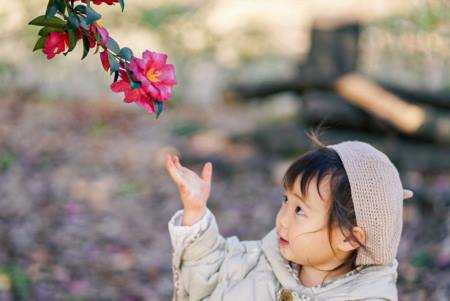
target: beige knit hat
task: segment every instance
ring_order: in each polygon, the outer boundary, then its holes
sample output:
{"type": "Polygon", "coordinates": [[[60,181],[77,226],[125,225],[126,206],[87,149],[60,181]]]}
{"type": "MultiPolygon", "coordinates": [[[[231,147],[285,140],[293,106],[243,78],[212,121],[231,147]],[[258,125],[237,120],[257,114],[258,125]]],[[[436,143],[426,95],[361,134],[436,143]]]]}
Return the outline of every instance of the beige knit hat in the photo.
{"type": "Polygon", "coordinates": [[[347,141],[327,146],[337,152],[342,162],[350,183],[351,193],[356,217],[357,225],[365,231],[366,237],[365,245],[373,254],[373,260],[368,252],[359,247],[355,265],[374,264],[384,264],[391,263],[396,256],[401,236],[403,221],[402,215],[403,211],[403,200],[413,196],[413,191],[403,188],[398,171],[386,155],[369,144],[359,141],[347,141]]]}

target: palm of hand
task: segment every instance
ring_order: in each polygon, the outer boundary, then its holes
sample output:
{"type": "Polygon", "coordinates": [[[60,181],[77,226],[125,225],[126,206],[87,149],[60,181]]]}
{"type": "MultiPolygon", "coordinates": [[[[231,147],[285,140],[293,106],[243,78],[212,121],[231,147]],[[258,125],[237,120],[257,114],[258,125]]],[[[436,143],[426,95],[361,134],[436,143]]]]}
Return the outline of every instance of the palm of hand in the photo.
{"type": "Polygon", "coordinates": [[[180,164],[178,157],[167,155],[165,162],[165,167],[171,177],[178,187],[183,204],[185,210],[197,210],[205,207],[210,194],[211,183],[212,167],[211,163],[207,163],[204,165],[200,178],[196,173],[180,164]]]}
{"type": "Polygon", "coordinates": [[[203,207],[206,203],[209,196],[210,190],[210,183],[202,179],[194,172],[182,166],[179,172],[181,180],[180,189],[180,193],[181,197],[186,209],[197,209],[203,207]]]}

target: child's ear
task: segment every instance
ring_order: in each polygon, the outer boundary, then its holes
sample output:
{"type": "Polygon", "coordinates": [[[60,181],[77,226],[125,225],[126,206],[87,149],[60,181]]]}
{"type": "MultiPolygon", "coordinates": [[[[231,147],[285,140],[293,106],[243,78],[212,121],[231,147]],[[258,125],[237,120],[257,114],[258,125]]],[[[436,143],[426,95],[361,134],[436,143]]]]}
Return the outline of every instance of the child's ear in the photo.
{"type": "MultiPolygon", "coordinates": [[[[345,235],[347,236],[341,236],[341,239],[338,246],[342,251],[351,251],[358,248],[360,246],[356,240],[349,234],[345,235]]],[[[355,237],[362,243],[364,244],[366,238],[365,233],[363,229],[359,227],[353,227],[352,232],[355,237]]]]}

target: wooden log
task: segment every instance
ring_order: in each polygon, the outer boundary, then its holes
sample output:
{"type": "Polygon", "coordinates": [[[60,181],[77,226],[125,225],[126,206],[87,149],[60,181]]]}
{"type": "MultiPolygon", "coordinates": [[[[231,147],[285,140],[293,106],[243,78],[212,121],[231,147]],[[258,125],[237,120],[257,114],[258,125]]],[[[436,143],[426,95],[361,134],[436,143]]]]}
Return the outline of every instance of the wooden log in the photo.
{"type": "Polygon", "coordinates": [[[338,79],[335,83],[336,92],[349,102],[378,117],[387,121],[392,124],[401,131],[410,134],[416,132],[420,126],[424,123],[426,116],[425,110],[416,105],[411,105],[395,95],[385,90],[374,82],[362,75],[355,73],[345,75],[338,79]]]}
{"type": "Polygon", "coordinates": [[[423,106],[412,104],[391,93],[384,89],[373,81],[362,75],[356,73],[352,73],[340,77],[335,83],[336,90],[344,99],[379,118],[388,122],[401,132],[408,135],[417,137],[443,144],[450,144],[450,113],[446,112],[440,112],[430,107],[423,106]]]}

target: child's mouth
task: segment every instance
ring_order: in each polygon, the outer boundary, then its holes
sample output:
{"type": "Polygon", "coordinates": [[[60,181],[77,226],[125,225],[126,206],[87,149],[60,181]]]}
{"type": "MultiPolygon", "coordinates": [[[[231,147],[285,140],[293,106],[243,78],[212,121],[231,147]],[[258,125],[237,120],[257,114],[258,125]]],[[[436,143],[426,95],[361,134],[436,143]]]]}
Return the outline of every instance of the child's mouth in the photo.
{"type": "Polygon", "coordinates": [[[289,244],[289,242],[281,237],[282,236],[278,236],[278,243],[280,246],[284,246],[289,244]]]}

